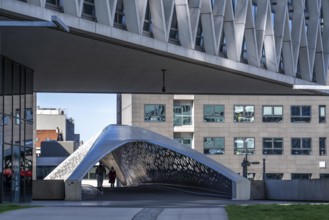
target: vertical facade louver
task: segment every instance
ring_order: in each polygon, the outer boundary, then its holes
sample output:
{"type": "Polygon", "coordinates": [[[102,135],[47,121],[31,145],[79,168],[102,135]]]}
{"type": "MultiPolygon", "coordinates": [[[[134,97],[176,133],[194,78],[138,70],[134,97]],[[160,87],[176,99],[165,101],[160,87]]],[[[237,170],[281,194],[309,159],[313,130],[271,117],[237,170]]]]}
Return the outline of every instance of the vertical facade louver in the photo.
{"type": "Polygon", "coordinates": [[[271,71],[323,85],[327,84],[327,78],[329,54],[329,0],[199,0],[78,0],[62,1],[26,0],[27,4],[32,4],[42,7],[46,7],[50,4],[57,4],[63,13],[78,17],[86,18],[84,14],[92,13],[93,21],[113,27],[122,27],[129,32],[141,35],[146,31],[151,33],[148,36],[161,41],[175,43],[185,48],[199,50],[211,55],[220,56],[237,62],[241,62],[271,71]]]}

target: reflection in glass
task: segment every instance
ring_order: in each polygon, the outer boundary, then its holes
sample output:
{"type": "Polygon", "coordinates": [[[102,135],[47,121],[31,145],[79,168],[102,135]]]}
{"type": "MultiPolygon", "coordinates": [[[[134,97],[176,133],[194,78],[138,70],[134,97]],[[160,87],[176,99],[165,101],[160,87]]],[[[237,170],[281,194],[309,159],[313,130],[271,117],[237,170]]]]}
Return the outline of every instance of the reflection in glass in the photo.
{"type": "Polygon", "coordinates": [[[32,144],[33,134],[33,115],[32,111],[33,107],[33,71],[23,66],[6,58],[2,57],[2,70],[0,73],[0,81],[5,82],[0,85],[1,88],[0,105],[1,132],[0,139],[1,150],[0,157],[0,167],[2,171],[2,178],[0,196],[0,202],[27,202],[31,201],[32,195],[32,174],[33,148],[32,144]],[[23,109],[29,109],[29,113],[24,112],[23,109]],[[30,121],[27,124],[27,115],[30,121]]]}
{"type": "Polygon", "coordinates": [[[294,155],[310,155],[311,153],[311,138],[292,138],[291,141],[291,154],[294,155]]]}
{"type": "Polygon", "coordinates": [[[263,122],[282,122],[283,118],[283,107],[281,106],[263,106],[263,122]]]}
{"type": "Polygon", "coordinates": [[[184,145],[188,147],[192,148],[192,137],[176,137],[173,139],[184,145]]]}
{"type": "Polygon", "coordinates": [[[234,122],[254,122],[254,106],[244,105],[238,105],[234,106],[234,122]]]}
{"type": "Polygon", "coordinates": [[[323,156],[327,154],[326,151],[327,153],[326,148],[326,144],[327,138],[325,137],[320,137],[319,140],[319,153],[322,157],[323,156]]]}
{"type": "Polygon", "coordinates": [[[311,106],[291,106],[291,122],[305,122],[309,123],[311,120],[311,106]]]}
{"type": "Polygon", "coordinates": [[[266,155],[282,155],[283,149],[283,138],[263,138],[263,154],[266,155]]]}
{"type": "Polygon", "coordinates": [[[204,122],[224,122],[224,105],[204,105],[203,110],[204,122]]]}
{"type": "Polygon", "coordinates": [[[146,104],[144,107],[144,120],[148,122],[165,122],[166,117],[165,112],[165,105],[159,104],[146,104]]]}
{"type": "Polygon", "coordinates": [[[254,154],[255,149],[254,142],[255,142],[254,138],[247,137],[249,138],[241,137],[237,137],[239,138],[234,138],[234,154],[238,155],[253,154],[254,154]]]}
{"type": "Polygon", "coordinates": [[[325,123],[326,121],[326,106],[322,105],[320,105],[319,108],[319,123],[325,123]]]}
{"type": "Polygon", "coordinates": [[[174,126],[191,125],[192,123],[192,115],[191,106],[189,105],[183,105],[179,106],[174,106],[174,126]]]}
{"type": "Polygon", "coordinates": [[[224,154],[225,150],[224,151],[225,144],[224,137],[204,137],[204,145],[203,143],[204,149],[204,154],[224,154]]]}

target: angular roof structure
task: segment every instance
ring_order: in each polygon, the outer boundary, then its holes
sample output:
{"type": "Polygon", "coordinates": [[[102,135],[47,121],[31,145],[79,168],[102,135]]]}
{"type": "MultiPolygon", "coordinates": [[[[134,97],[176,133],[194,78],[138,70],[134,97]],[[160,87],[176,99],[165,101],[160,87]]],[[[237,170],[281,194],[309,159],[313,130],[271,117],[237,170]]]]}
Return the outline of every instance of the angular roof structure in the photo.
{"type": "Polygon", "coordinates": [[[118,178],[122,185],[135,185],[149,183],[173,184],[197,187],[210,189],[218,192],[225,197],[235,199],[245,200],[250,198],[250,182],[246,179],[208,157],[177,142],[171,139],[151,131],[131,126],[113,125],[109,125],[98,135],[93,138],[75,152],[69,157],[50,174],[45,179],[63,179],[67,181],[80,181],[95,164],[100,161],[108,167],[113,166],[117,172],[118,178]]]}

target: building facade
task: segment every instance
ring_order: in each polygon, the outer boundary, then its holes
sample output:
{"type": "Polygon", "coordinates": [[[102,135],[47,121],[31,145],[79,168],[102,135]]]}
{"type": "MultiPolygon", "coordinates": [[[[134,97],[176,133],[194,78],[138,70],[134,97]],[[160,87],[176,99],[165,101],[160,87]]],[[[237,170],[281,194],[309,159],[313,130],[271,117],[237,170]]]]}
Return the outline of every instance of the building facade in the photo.
{"type": "Polygon", "coordinates": [[[66,115],[66,110],[58,108],[42,108],[38,107],[36,117],[36,140],[35,144],[36,148],[36,179],[43,179],[54,169],[79,147],[80,143],[80,135],[75,133],[75,129],[74,120],[66,115]]]}
{"type": "Polygon", "coordinates": [[[0,176],[0,192],[1,190],[0,202],[23,202],[31,200],[32,188],[33,153],[34,109],[33,80],[33,71],[25,66],[1,55],[0,88],[0,115],[1,119],[0,132],[0,169],[3,173],[0,176]]]}
{"type": "Polygon", "coordinates": [[[246,155],[249,162],[259,162],[259,164],[251,164],[248,168],[248,177],[257,180],[263,179],[263,159],[265,159],[265,168],[266,178],[273,179],[296,179],[303,178],[312,179],[329,177],[328,165],[329,161],[327,145],[328,141],[328,130],[329,126],[325,107],[329,104],[327,97],[321,96],[260,96],[206,95],[155,95],[123,94],[117,96],[121,101],[121,118],[122,124],[137,126],[151,130],[174,139],[204,154],[237,172],[242,174],[242,162],[246,155]]]}
{"type": "Polygon", "coordinates": [[[52,108],[39,108],[38,106],[37,113],[37,119],[36,128],[37,132],[36,139],[36,146],[37,154],[40,150],[41,142],[46,141],[54,140],[59,141],[73,141],[78,147],[80,140],[80,134],[75,134],[75,130],[74,121],[72,118],[68,118],[64,109],[52,108]]]}

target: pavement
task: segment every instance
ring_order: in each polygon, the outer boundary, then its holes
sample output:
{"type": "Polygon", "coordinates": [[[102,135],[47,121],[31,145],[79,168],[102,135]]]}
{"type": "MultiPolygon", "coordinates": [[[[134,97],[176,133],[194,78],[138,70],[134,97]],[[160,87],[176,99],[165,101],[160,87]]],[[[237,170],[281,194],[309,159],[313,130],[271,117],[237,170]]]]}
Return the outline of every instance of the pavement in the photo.
{"type": "Polygon", "coordinates": [[[281,204],[289,202],[259,201],[260,200],[237,201],[223,198],[215,194],[174,188],[163,186],[141,186],[143,187],[104,188],[103,194],[91,187],[85,188],[83,201],[48,201],[34,200],[30,203],[24,204],[34,206],[31,208],[23,209],[7,212],[0,214],[0,220],[15,220],[19,219],[30,220],[59,220],[57,219],[70,220],[110,219],[119,220],[201,220],[227,220],[228,218],[225,208],[226,205],[235,204],[243,205],[258,204],[271,204],[276,203],[281,204]]]}

